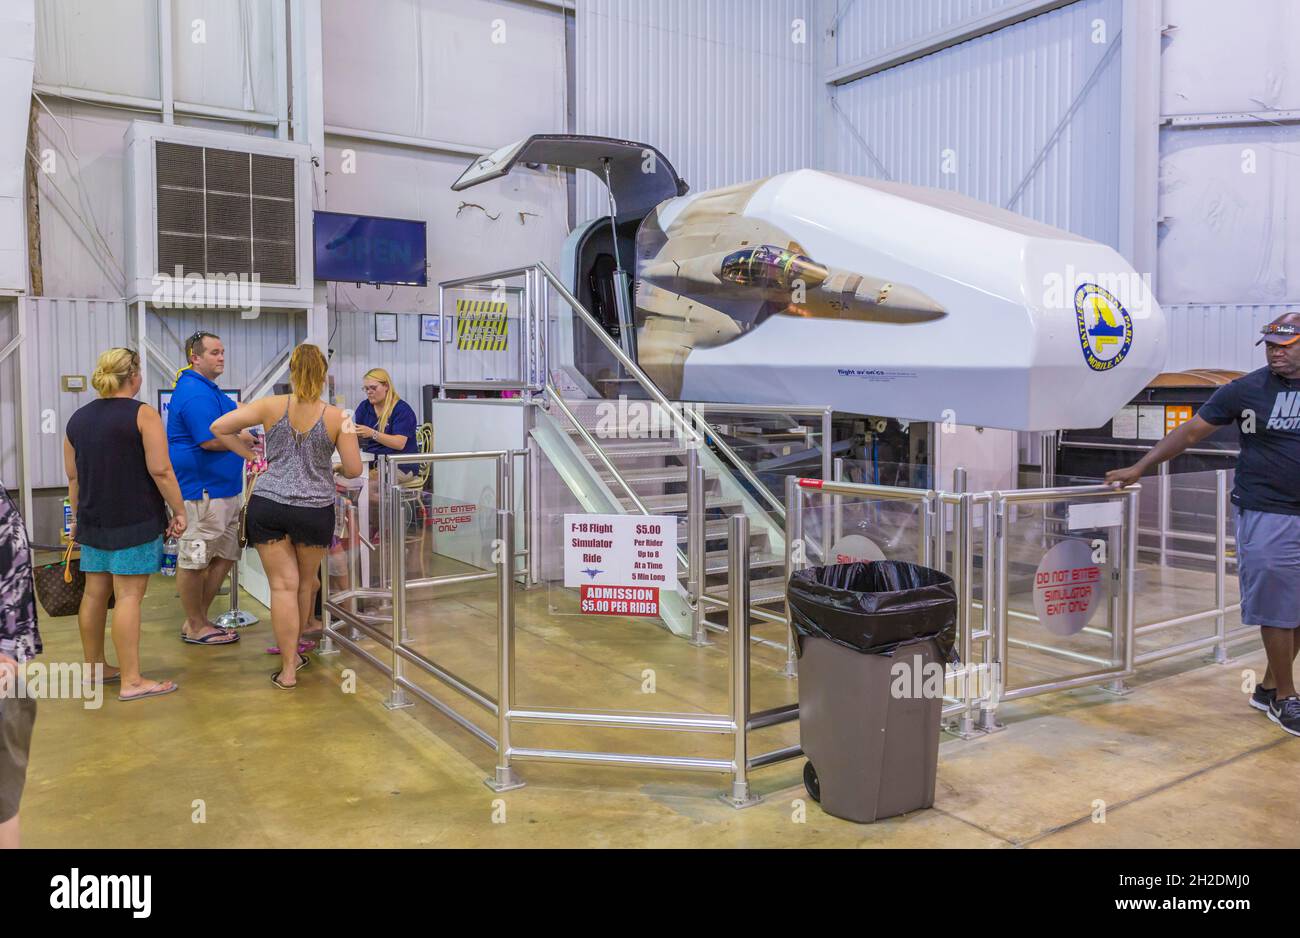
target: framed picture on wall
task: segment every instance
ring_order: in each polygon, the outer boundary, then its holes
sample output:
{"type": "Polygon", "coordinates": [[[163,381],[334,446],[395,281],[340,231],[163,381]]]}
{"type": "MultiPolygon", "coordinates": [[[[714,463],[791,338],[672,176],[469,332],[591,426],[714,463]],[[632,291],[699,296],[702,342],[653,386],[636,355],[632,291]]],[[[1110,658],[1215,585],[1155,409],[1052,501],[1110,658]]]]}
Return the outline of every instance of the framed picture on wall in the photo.
{"type": "Polygon", "coordinates": [[[440,315],[436,314],[421,314],[420,321],[420,341],[425,342],[441,342],[441,322],[440,315]]]}
{"type": "Polygon", "coordinates": [[[394,313],[375,313],[375,342],[398,343],[398,316],[394,313]]]}

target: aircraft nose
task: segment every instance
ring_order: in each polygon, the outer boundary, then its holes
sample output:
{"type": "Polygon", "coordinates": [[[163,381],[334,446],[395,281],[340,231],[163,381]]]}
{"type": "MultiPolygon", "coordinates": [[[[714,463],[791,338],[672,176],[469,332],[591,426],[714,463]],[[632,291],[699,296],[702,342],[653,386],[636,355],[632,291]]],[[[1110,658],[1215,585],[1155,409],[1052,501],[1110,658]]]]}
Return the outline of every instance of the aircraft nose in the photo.
{"type": "Polygon", "coordinates": [[[914,287],[867,277],[862,280],[855,293],[855,299],[863,305],[880,307],[901,312],[909,312],[927,316],[941,316],[947,313],[945,308],[922,291],[914,287]]]}

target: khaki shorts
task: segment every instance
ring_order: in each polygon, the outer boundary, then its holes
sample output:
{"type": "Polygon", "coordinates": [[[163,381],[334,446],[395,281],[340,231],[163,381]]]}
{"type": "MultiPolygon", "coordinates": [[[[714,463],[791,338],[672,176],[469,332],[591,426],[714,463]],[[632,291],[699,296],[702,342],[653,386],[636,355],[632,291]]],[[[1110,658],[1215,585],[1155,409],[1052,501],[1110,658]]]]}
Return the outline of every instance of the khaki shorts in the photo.
{"type": "Polygon", "coordinates": [[[20,800],[25,783],[32,732],[36,713],[36,699],[23,696],[0,698],[0,824],[8,821],[18,814],[20,800]]]}
{"type": "Polygon", "coordinates": [[[201,500],[185,502],[188,526],[180,541],[178,568],[189,570],[205,570],[212,561],[219,558],[231,561],[239,561],[238,529],[241,503],[240,496],[212,499],[206,496],[201,500]]]}

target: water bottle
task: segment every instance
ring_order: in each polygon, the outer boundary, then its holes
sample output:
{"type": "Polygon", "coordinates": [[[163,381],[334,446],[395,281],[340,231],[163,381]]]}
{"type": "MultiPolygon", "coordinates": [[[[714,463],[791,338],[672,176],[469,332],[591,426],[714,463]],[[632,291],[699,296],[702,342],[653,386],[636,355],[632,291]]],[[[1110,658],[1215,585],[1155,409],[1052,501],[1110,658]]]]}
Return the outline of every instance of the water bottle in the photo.
{"type": "Polygon", "coordinates": [[[174,537],[170,537],[165,541],[161,572],[165,576],[174,577],[176,574],[179,545],[178,539],[174,537]]]}

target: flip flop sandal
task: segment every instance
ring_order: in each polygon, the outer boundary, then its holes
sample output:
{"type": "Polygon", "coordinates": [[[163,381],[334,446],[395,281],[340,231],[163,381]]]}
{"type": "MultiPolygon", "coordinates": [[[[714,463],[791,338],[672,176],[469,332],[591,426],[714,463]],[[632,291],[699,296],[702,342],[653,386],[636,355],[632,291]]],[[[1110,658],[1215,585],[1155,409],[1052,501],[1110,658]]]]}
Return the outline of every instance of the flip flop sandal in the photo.
{"type": "Polygon", "coordinates": [[[302,671],[308,668],[311,663],[311,659],[305,654],[300,653],[298,659],[296,671],[302,671]]]}
{"type": "Polygon", "coordinates": [[[182,641],[189,644],[211,646],[232,644],[238,642],[241,637],[238,633],[227,633],[223,631],[217,631],[199,639],[195,639],[187,636],[182,633],[182,641]]]}
{"type": "MultiPolygon", "coordinates": [[[[104,685],[120,683],[121,677],[120,670],[119,673],[109,677],[103,678],[101,683],[104,685]]],[[[83,686],[89,687],[94,686],[95,681],[89,681],[83,680],[83,686]]]]}
{"type": "Polygon", "coordinates": [[[282,671],[276,671],[271,676],[272,683],[278,688],[288,690],[292,690],[297,687],[297,683],[290,685],[282,683],[280,679],[282,671]]]}
{"type": "Polygon", "coordinates": [[[172,683],[170,687],[165,687],[165,682],[159,684],[152,690],[147,692],[125,696],[119,695],[119,701],[125,702],[148,698],[163,696],[174,692],[180,689],[178,685],[172,683]]]}
{"type": "MultiPolygon", "coordinates": [[[[306,641],[299,641],[297,652],[301,655],[313,650],[316,646],[316,642],[306,641]]],[[[265,653],[269,655],[277,655],[281,654],[279,646],[270,646],[266,648],[265,653]]]]}

